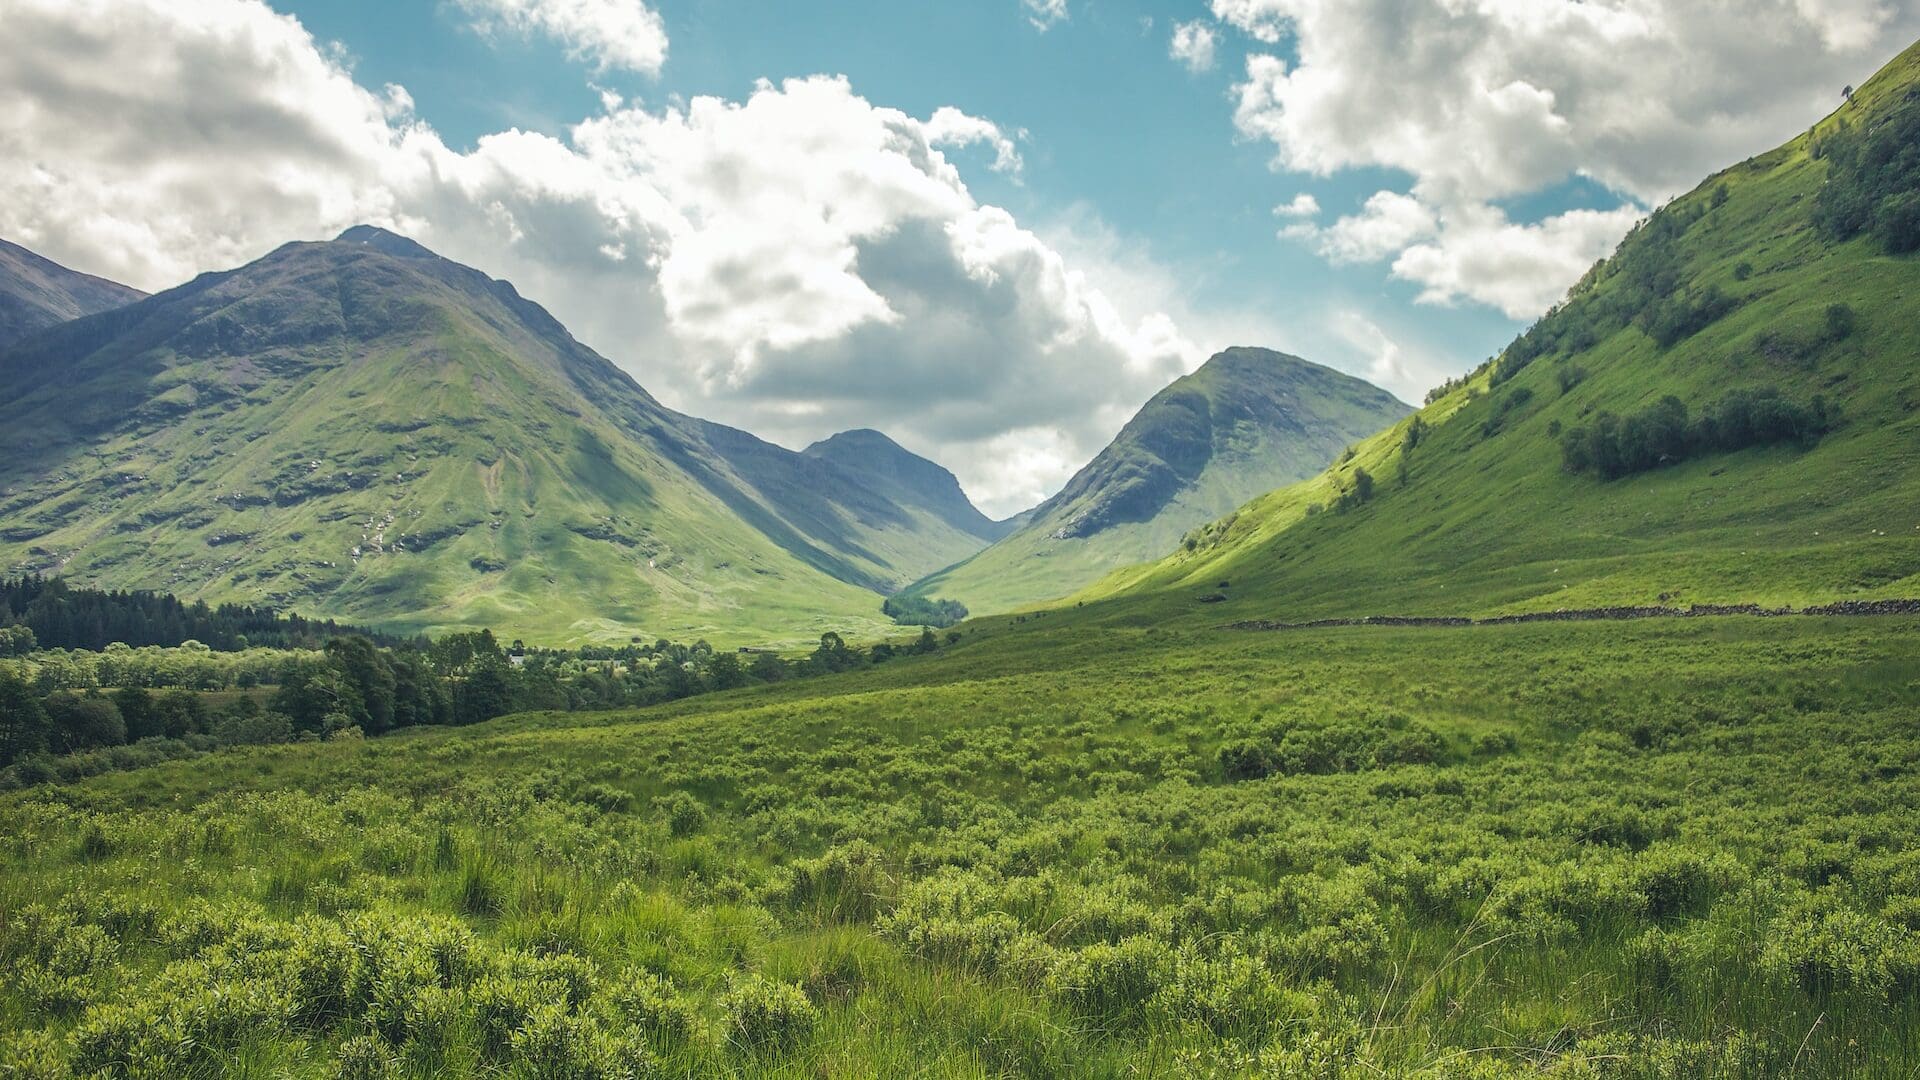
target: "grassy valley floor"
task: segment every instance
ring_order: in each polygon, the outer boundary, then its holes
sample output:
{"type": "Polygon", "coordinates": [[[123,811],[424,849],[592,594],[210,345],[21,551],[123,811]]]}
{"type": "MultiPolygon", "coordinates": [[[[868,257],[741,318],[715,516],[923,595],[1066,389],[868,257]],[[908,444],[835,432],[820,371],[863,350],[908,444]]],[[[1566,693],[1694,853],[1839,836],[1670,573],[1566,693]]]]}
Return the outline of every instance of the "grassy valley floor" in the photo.
{"type": "Polygon", "coordinates": [[[631,714],[530,716],[376,740],[247,749],[0,797],[0,1076],[622,1076],[1913,1077],[1920,1055],[1920,617],[1668,620],[1433,629],[1362,627],[1272,633],[1117,628],[1065,611],[1040,633],[988,629],[931,658],[631,714]]]}

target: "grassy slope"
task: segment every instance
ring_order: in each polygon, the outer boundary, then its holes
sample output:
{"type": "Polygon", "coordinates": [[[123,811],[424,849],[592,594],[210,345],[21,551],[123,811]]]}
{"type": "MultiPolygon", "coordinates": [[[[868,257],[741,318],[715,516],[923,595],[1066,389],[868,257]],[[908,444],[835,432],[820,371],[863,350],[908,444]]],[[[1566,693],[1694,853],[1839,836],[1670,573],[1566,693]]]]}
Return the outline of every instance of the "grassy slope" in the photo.
{"type": "Polygon", "coordinates": [[[646,635],[745,643],[806,642],[828,628],[863,635],[882,631],[878,594],[985,542],[873,495],[833,466],[667,410],[509,289],[440,259],[417,258],[395,238],[394,253],[359,244],[294,245],[232,275],[212,276],[134,307],[58,329],[22,345],[9,361],[18,396],[0,409],[0,565],[62,572],[93,584],[163,588],[191,598],[259,600],[401,630],[487,625],[507,635],[558,642],[646,635]]]}
{"type": "MultiPolygon", "coordinates": [[[[1794,603],[1852,597],[1920,595],[1920,348],[1912,313],[1920,299],[1920,260],[1886,255],[1870,237],[1831,247],[1814,232],[1807,215],[1828,167],[1810,156],[1806,137],[1717,175],[1662,213],[1706,204],[1723,183],[1729,199],[1696,222],[1680,242],[1687,284],[1718,286],[1743,302],[1735,312],[1665,351],[1636,327],[1613,332],[1585,351],[1547,354],[1489,393],[1486,372],[1419,413],[1432,431],[1408,461],[1410,483],[1395,483],[1406,421],[1364,443],[1355,461],[1256,500],[1216,526],[1203,549],[1118,573],[1086,591],[1083,601],[1129,594],[1165,618],[1189,610],[1195,594],[1231,580],[1232,600],[1206,613],[1221,618],[1394,614],[1465,614],[1672,601],[1794,603]],[[1565,473],[1550,423],[1573,427],[1600,409],[1625,415],[1672,393],[1697,410],[1733,387],[1770,385],[1803,403],[1818,392],[1843,406],[1847,422],[1810,450],[1782,446],[1706,457],[1613,482],[1565,473]],[[1353,512],[1307,517],[1313,504],[1328,505],[1356,466],[1382,481],[1374,502],[1353,512]],[[1838,301],[1854,308],[1861,328],[1838,344],[1822,341],[1826,307],[1838,301]],[[1533,399],[1490,438],[1481,429],[1506,397],[1524,387],[1533,399]],[[1591,376],[1563,395],[1558,372],[1572,364],[1591,376]],[[1743,261],[1754,271],[1744,282],[1734,272],[1743,261]]],[[[1920,83],[1920,48],[1876,76],[1844,113],[1854,123],[1920,83]]]]}
{"type": "Polygon", "coordinates": [[[0,963],[23,973],[67,944],[54,975],[0,979],[0,1056],[128,1045],[179,1076],[199,1053],[261,1075],[325,1076],[344,1042],[410,1076],[555,1073],[608,1047],[647,1045],[673,1075],[1455,1077],[1507,1078],[1906,1077],[1920,1061],[1912,823],[1920,808],[1910,716],[1920,705],[1920,621],[1766,620],[1258,634],[1109,628],[1071,612],[1045,616],[1046,633],[976,631],[957,649],[852,675],[602,717],[545,716],[367,742],[253,749],[99,778],[68,789],[0,795],[0,963]],[[1222,746],[1330,724],[1340,731],[1437,733],[1436,765],[1370,763],[1240,782],[1222,770],[1222,746]],[[729,990],[764,979],[798,986],[819,1018],[782,1044],[745,1041],[768,1025],[729,1003],[729,990]],[[560,984],[579,988],[563,1038],[543,1019],[485,1051],[484,1027],[505,990],[556,1001],[560,984]],[[650,971],[693,1027],[635,1028],[630,979],[650,971]],[[285,972],[306,1022],[251,1019],[285,972]],[[383,1011],[383,979],[441,1012],[383,1011]],[[454,988],[419,995],[416,949],[454,988]],[[563,984],[541,982],[554,954],[586,966],[563,984]],[[117,1010],[123,1000],[184,1020],[177,1029],[117,1010]],[[356,990],[328,997],[327,955],[356,990]],[[222,963],[225,942],[244,943],[245,965],[222,963]],[[86,933],[28,908],[71,911],[86,933]]]}
{"type": "Polygon", "coordinates": [[[1174,550],[1188,530],[1220,516],[1254,494],[1310,475],[1356,440],[1406,412],[1390,395],[1352,377],[1281,354],[1249,349],[1225,352],[1156,395],[1101,454],[1009,536],[969,559],[913,585],[909,592],[961,601],[977,614],[1000,612],[1063,596],[1113,571],[1174,550]]]}

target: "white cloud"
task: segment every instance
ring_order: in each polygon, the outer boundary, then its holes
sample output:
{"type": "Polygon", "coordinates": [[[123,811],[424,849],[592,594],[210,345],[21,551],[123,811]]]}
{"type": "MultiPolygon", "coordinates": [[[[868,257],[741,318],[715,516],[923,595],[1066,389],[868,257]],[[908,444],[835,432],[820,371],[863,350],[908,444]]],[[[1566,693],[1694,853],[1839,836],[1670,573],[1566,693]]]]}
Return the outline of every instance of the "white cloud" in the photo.
{"type": "Polygon", "coordinates": [[[1029,23],[1036,29],[1044,33],[1053,26],[1070,18],[1067,0],[1021,0],[1022,6],[1026,12],[1029,23]]]}
{"type": "MultiPolygon", "coordinates": [[[[1486,240],[1520,243],[1526,255],[1506,262],[1516,273],[1572,266],[1594,249],[1596,229],[1626,227],[1636,206],[1651,206],[1720,167],[1788,138],[1836,102],[1840,85],[1858,81],[1920,33],[1920,7],[1883,0],[1753,0],[1737,7],[1684,0],[1212,0],[1213,15],[1263,43],[1290,42],[1293,61],[1265,52],[1248,57],[1245,80],[1235,87],[1235,123],[1244,136],[1273,143],[1276,167],[1323,176],[1354,168],[1397,170],[1411,177],[1410,195],[1445,225],[1436,236],[1411,235],[1424,248],[1396,265],[1437,299],[1501,297],[1497,304],[1512,314],[1524,296],[1556,296],[1579,274],[1526,291],[1514,281],[1486,287],[1454,270],[1487,264],[1486,240]],[[1495,201],[1546,189],[1585,176],[1626,197],[1618,210],[1517,225],[1488,216],[1495,201]]],[[[1332,256],[1386,257],[1362,240],[1314,232],[1332,256]]],[[[1348,223],[1350,230],[1384,227],[1381,213],[1348,223]]]]}
{"type": "Polygon", "coordinates": [[[1169,53],[1171,57],[1182,62],[1191,72],[1200,73],[1211,70],[1215,66],[1217,38],[1215,30],[1203,20],[1176,23],[1169,47],[1169,53]]]}
{"type": "Polygon", "coordinates": [[[1370,197],[1359,214],[1341,217],[1333,225],[1323,228],[1304,222],[1287,226],[1281,234],[1288,237],[1309,240],[1321,254],[1338,265],[1377,261],[1435,235],[1440,222],[1433,211],[1416,198],[1382,190],[1370,197]]]}
{"type": "Polygon", "coordinates": [[[669,40],[661,17],[640,0],[454,0],[459,7],[475,17],[483,33],[513,32],[522,35],[542,34],[562,42],[576,58],[591,61],[602,73],[616,68],[657,76],[666,59],[669,40]]]}
{"type": "Polygon", "coordinates": [[[1279,217],[1300,220],[1316,219],[1323,211],[1316,197],[1308,193],[1301,193],[1288,203],[1274,207],[1274,214],[1279,217]]]}
{"type": "Polygon", "coordinates": [[[1493,306],[1515,320],[1532,319],[1563,298],[1569,288],[1592,264],[1609,253],[1642,213],[1631,206],[1608,211],[1574,210],[1531,224],[1515,224],[1496,208],[1476,207],[1446,221],[1437,237],[1406,247],[1393,262],[1393,276],[1422,285],[1422,303],[1448,304],[1462,298],[1493,306]]]}
{"type": "Polygon", "coordinates": [[[367,90],[295,21],[251,0],[3,0],[8,31],[0,43],[0,233],[76,267],[155,290],[257,257],[290,239],[324,237],[361,220],[391,226],[456,259],[510,280],[668,401],[794,445],[846,427],[877,424],[953,467],[990,512],[1017,511],[1097,451],[1141,401],[1204,357],[1167,313],[1107,295],[1097,260],[1069,259],[1003,210],[979,204],[941,148],[978,144],[994,149],[996,168],[1018,168],[1013,139],[990,122],[945,108],[923,119],[865,101],[840,77],[761,83],[743,102],[704,97],[652,111],[606,95],[604,111],[556,137],[510,129],[456,152],[414,114],[403,90],[367,90]]]}
{"type": "Polygon", "coordinates": [[[976,143],[985,143],[995,151],[995,160],[991,168],[997,172],[1018,174],[1023,166],[1015,140],[990,121],[968,115],[950,106],[943,106],[935,111],[923,127],[930,145],[937,147],[963,148],[976,143]]]}

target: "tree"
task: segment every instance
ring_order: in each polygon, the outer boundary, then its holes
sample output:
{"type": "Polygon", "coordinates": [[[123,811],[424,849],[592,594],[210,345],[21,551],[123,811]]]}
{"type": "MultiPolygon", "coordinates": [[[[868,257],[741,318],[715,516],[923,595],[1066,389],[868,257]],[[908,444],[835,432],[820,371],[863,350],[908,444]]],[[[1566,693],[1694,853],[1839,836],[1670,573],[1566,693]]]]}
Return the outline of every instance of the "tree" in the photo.
{"type": "Polygon", "coordinates": [[[829,631],[822,634],[818,647],[810,657],[810,663],[817,672],[832,673],[849,670],[860,664],[860,658],[850,650],[839,634],[829,631]]]}
{"type": "Polygon", "coordinates": [[[395,677],[385,657],[366,637],[337,637],[328,642],[325,651],[328,661],[352,687],[354,692],[350,698],[343,696],[342,709],[368,736],[384,733],[394,726],[395,700],[395,677]]]}
{"type": "Polygon", "coordinates": [[[1353,477],[1354,486],[1353,490],[1358,500],[1363,503],[1371,499],[1374,489],[1374,478],[1363,468],[1356,468],[1353,477]]]}
{"type": "Polygon", "coordinates": [[[919,654],[928,654],[937,650],[938,646],[932,627],[928,626],[922,628],[922,632],[915,644],[914,651],[919,654]]]}
{"type": "Polygon", "coordinates": [[[28,685],[10,672],[0,671],[0,765],[11,764],[26,755],[46,750],[49,722],[45,710],[28,685]]]}
{"type": "Polygon", "coordinates": [[[155,711],[152,696],[147,690],[139,687],[125,687],[112,694],[114,702],[122,717],[129,741],[138,741],[145,738],[163,735],[164,729],[155,711]]]}
{"type": "Polygon", "coordinates": [[[155,712],[163,734],[170,738],[181,738],[188,734],[205,731],[206,719],[200,695],[190,690],[177,688],[161,693],[155,700],[155,712]]]}
{"type": "Polygon", "coordinates": [[[708,665],[708,677],[711,688],[716,691],[735,689],[747,685],[747,675],[739,661],[737,654],[731,653],[720,653],[713,656],[708,665]]]}
{"type": "Polygon", "coordinates": [[[470,724],[485,721],[510,712],[512,691],[507,663],[496,648],[492,654],[478,654],[474,668],[457,686],[454,697],[454,715],[456,724],[470,724]]]}
{"type": "Polygon", "coordinates": [[[111,700],[96,694],[82,695],[70,691],[50,696],[45,705],[49,726],[49,746],[54,752],[63,754],[109,746],[121,745],[127,742],[127,728],[119,710],[111,700]]]}
{"type": "Polygon", "coordinates": [[[762,652],[755,655],[750,667],[751,676],[761,681],[769,683],[783,681],[788,675],[787,665],[777,654],[762,652]]]}

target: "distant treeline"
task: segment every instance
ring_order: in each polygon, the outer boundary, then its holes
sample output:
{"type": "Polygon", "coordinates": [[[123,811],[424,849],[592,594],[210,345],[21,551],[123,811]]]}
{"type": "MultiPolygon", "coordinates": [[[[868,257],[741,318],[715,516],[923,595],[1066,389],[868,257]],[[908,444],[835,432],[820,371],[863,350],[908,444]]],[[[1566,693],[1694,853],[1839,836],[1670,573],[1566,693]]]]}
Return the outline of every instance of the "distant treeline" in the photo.
{"type": "Polygon", "coordinates": [[[297,615],[281,615],[268,608],[226,603],[214,608],[201,601],[189,604],[172,595],[145,591],[104,591],[70,585],[61,579],[32,576],[0,578],[0,655],[19,654],[37,649],[79,649],[99,651],[116,642],[132,646],[178,646],[192,639],[224,653],[254,647],[317,649],[333,638],[352,632],[387,646],[407,644],[405,639],[350,628],[329,620],[310,620],[297,615]]]}
{"type": "Polygon", "coordinates": [[[1820,395],[1804,406],[1784,399],[1775,387],[1730,392],[1696,418],[1690,418],[1686,404],[1671,395],[1651,406],[1622,418],[1606,411],[1595,416],[1591,425],[1569,429],[1562,437],[1563,461],[1570,472],[1593,472],[1608,480],[1676,463],[1698,455],[1787,442],[1810,444],[1836,424],[1838,416],[1820,395]]]}
{"type": "Polygon", "coordinates": [[[883,603],[882,612],[899,624],[943,628],[954,625],[966,619],[969,613],[967,608],[957,600],[902,595],[887,598],[883,603]]]}
{"type": "Polygon", "coordinates": [[[704,641],[561,650],[502,647],[489,631],[456,634],[427,643],[384,648],[362,635],[338,635],[315,652],[255,649],[221,658],[200,646],[166,650],[113,648],[96,655],[67,650],[0,662],[0,764],[0,788],[133,767],[228,745],[361,737],[413,726],[473,724],[512,712],[600,709],[654,705],[706,693],[855,669],[940,647],[931,629],[923,629],[916,641],[855,648],[831,631],[804,657],[716,650],[704,641]],[[194,689],[254,690],[215,698],[194,689]]]}

